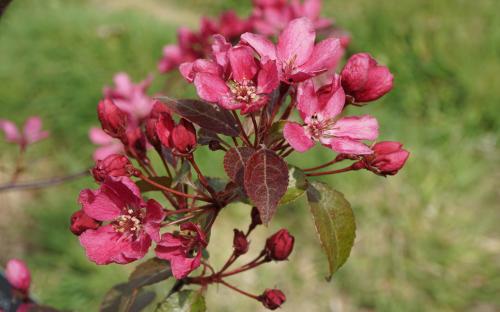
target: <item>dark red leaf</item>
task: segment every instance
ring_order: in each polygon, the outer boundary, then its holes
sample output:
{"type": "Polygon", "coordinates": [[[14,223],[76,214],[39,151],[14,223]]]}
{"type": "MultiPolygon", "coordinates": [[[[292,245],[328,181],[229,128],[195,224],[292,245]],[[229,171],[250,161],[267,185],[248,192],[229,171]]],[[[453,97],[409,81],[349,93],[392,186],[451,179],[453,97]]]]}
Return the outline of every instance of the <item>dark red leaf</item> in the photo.
{"type": "Polygon", "coordinates": [[[278,203],[287,190],[288,182],[288,167],[284,160],[271,150],[265,149],[261,149],[253,154],[248,160],[245,167],[244,176],[244,186],[248,196],[259,211],[263,223],[267,224],[270,220],[276,211],[278,203]]]}
{"type": "Polygon", "coordinates": [[[243,185],[244,171],[245,165],[247,161],[254,153],[255,149],[248,147],[236,147],[228,150],[224,157],[224,168],[226,173],[230,179],[234,182],[239,185],[243,185]]]}
{"type": "Polygon", "coordinates": [[[178,100],[167,97],[160,97],[156,98],[164,103],[177,114],[194,123],[201,127],[217,133],[235,137],[239,135],[240,130],[236,121],[231,112],[219,106],[199,100],[182,99],[178,100]]]}

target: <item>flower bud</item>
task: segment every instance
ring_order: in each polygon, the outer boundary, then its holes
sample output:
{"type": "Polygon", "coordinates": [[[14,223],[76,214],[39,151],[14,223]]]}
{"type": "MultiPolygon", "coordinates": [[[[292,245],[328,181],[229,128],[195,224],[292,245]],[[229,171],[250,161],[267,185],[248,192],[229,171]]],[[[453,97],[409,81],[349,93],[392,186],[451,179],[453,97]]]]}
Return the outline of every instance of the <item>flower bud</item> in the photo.
{"type": "Polygon", "coordinates": [[[173,147],[171,138],[172,132],[175,126],[175,124],[170,114],[166,113],[161,113],[156,124],[156,133],[158,138],[162,145],[168,148],[172,148],[173,147]]]}
{"type": "Polygon", "coordinates": [[[409,156],[409,152],[403,149],[401,143],[388,141],[384,141],[375,144],[372,148],[374,152],[374,158],[370,162],[370,166],[377,168],[381,175],[395,175],[404,165],[409,156]]]}
{"type": "Polygon", "coordinates": [[[171,114],[171,110],[163,103],[161,101],[155,100],[154,100],[152,109],[149,117],[151,118],[158,119],[162,113],[164,113],[171,114]]]}
{"type": "Polygon", "coordinates": [[[252,231],[257,226],[263,223],[260,217],[260,214],[257,208],[254,206],[251,211],[251,223],[249,226],[249,231],[252,231]]]}
{"type": "Polygon", "coordinates": [[[101,123],[102,128],[106,133],[112,137],[117,138],[121,138],[125,132],[127,128],[128,120],[128,115],[122,111],[113,103],[111,99],[107,98],[99,102],[98,107],[98,117],[101,123]]]}
{"type": "Polygon", "coordinates": [[[294,237],[285,229],[281,229],[273,235],[267,239],[266,244],[266,253],[268,258],[272,260],[279,261],[286,260],[291,253],[293,249],[294,243],[294,237]]]}
{"type": "Polygon", "coordinates": [[[77,210],[71,217],[71,222],[70,229],[72,233],[78,236],[88,229],[96,229],[100,226],[99,222],[90,217],[81,210],[77,210]]]}
{"type": "Polygon", "coordinates": [[[112,154],[101,160],[97,160],[96,164],[92,170],[92,174],[96,182],[103,182],[106,178],[110,176],[115,177],[126,176],[130,176],[134,168],[127,157],[123,155],[117,154],[112,154]]]}
{"type": "Polygon", "coordinates": [[[127,154],[132,157],[138,159],[144,160],[146,156],[147,150],[147,145],[146,138],[144,134],[138,126],[134,129],[129,129],[126,133],[123,142],[125,146],[127,154]]]}
{"type": "Polygon", "coordinates": [[[181,119],[178,125],[176,125],[172,131],[172,143],[175,149],[179,152],[183,154],[187,154],[192,153],[196,144],[196,131],[192,123],[185,119],[181,119]]]}
{"type": "Polygon", "coordinates": [[[5,276],[7,280],[8,280],[12,287],[20,291],[25,294],[28,294],[31,281],[31,275],[29,270],[25,263],[21,260],[17,259],[12,259],[7,262],[5,272],[5,276]]]}
{"type": "Polygon", "coordinates": [[[344,67],[341,73],[341,82],[348,99],[352,102],[357,103],[368,102],[373,101],[381,97],[392,89],[393,83],[393,76],[387,67],[378,65],[378,63],[367,53],[359,53],[350,57],[347,63],[344,67]]]}
{"type": "Polygon", "coordinates": [[[234,229],[233,247],[234,249],[235,255],[240,256],[247,253],[247,252],[249,248],[249,243],[244,233],[243,232],[236,229],[234,229]]]}
{"type": "Polygon", "coordinates": [[[266,289],[263,294],[259,296],[259,301],[267,308],[271,310],[274,310],[278,308],[286,301],[286,297],[282,291],[278,289],[266,289]]]}

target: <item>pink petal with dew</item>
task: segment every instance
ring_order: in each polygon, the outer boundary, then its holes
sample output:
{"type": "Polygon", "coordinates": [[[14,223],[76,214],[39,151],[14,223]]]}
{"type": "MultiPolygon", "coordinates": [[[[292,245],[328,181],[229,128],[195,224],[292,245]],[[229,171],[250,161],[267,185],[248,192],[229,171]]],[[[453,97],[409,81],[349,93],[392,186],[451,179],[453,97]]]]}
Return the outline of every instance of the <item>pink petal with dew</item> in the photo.
{"type": "Polygon", "coordinates": [[[314,146],[314,141],[309,138],[306,134],[304,128],[298,124],[292,122],[288,122],[285,126],[283,130],[283,134],[288,143],[298,152],[304,152],[310,149],[314,146]]]}
{"type": "Polygon", "coordinates": [[[311,56],[314,47],[314,43],[316,35],[311,21],[307,18],[297,18],[299,19],[292,20],[286,27],[280,35],[278,39],[277,49],[276,49],[278,58],[286,65],[292,63],[299,66],[307,62],[311,56]]]}
{"type": "Polygon", "coordinates": [[[266,58],[272,60],[276,60],[276,48],[274,44],[268,39],[264,36],[256,34],[250,33],[246,33],[241,36],[242,41],[246,43],[252,47],[262,58],[266,58]]]}
{"type": "Polygon", "coordinates": [[[375,140],[378,136],[378,121],[374,117],[367,115],[357,116],[345,117],[340,119],[336,122],[334,127],[330,133],[337,137],[345,137],[357,140],[375,140]]]}
{"type": "Polygon", "coordinates": [[[368,155],[374,152],[367,146],[361,142],[346,138],[331,138],[329,145],[335,152],[339,153],[359,155],[368,155]]]}
{"type": "Polygon", "coordinates": [[[4,133],[6,141],[10,142],[11,143],[21,143],[22,139],[22,138],[18,130],[16,125],[12,122],[8,120],[2,119],[0,119],[0,128],[4,133]]]}

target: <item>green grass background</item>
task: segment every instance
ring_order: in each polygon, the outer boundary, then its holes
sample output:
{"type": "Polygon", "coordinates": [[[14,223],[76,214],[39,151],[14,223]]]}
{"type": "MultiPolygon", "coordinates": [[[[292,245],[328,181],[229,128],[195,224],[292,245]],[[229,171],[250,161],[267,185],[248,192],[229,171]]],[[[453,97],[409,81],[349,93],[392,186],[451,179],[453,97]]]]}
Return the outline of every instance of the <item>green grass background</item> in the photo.
{"type": "MultiPolygon", "coordinates": [[[[496,311],[500,309],[499,203],[500,199],[499,142],[500,118],[500,19],[496,18],[500,5],[497,0],[338,0],[325,2],[323,16],[332,17],[353,35],[351,51],[367,51],[389,66],[395,75],[395,90],[381,100],[362,109],[352,107],[350,114],[369,113],[380,119],[382,139],[403,141],[412,154],[407,166],[399,175],[385,179],[362,171],[326,179],[352,202],[357,220],[357,238],[351,257],[330,283],[325,282],[326,267],[307,209],[301,201],[280,209],[272,225],[258,230],[251,246],[258,251],[265,237],[284,225],[297,237],[296,248],[288,263],[271,264],[233,281],[252,293],[257,293],[268,287],[277,286],[287,292],[288,300],[281,311],[496,311]]],[[[77,171],[90,164],[92,147],[87,138],[88,127],[96,124],[95,108],[104,85],[110,85],[115,71],[127,71],[137,81],[151,72],[158,76],[151,92],[160,91],[167,83],[174,95],[193,94],[192,88],[157,75],[156,66],[163,45],[174,40],[178,25],[196,26],[200,14],[213,14],[232,7],[242,14],[248,13],[250,5],[245,1],[199,0],[169,1],[151,0],[137,1],[15,0],[0,21],[0,116],[20,122],[30,115],[39,114],[52,134],[51,139],[34,146],[28,153],[29,169],[24,176],[25,180],[77,171]]],[[[81,311],[95,311],[105,291],[125,278],[134,265],[98,267],[87,261],[76,239],[68,230],[68,218],[77,207],[76,198],[80,189],[93,186],[89,178],[42,191],[0,193],[0,262],[12,257],[26,258],[34,274],[33,293],[41,302],[60,308],[81,311]]],[[[218,223],[213,240],[222,242],[210,248],[211,256],[217,267],[228,255],[233,228],[247,224],[248,207],[235,206],[227,209],[218,223]]],[[[260,305],[223,288],[211,287],[208,294],[209,311],[260,311],[260,305]]],[[[15,148],[0,142],[0,176],[6,180],[16,156],[15,148]]],[[[329,160],[332,154],[322,148],[292,159],[295,164],[306,166],[329,160]]],[[[203,163],[212,175],[223,175],[213,158],[203,157],[203,163]]],[[[165,293],[169,285],[164,283],[157,288],[165,293]]]]}

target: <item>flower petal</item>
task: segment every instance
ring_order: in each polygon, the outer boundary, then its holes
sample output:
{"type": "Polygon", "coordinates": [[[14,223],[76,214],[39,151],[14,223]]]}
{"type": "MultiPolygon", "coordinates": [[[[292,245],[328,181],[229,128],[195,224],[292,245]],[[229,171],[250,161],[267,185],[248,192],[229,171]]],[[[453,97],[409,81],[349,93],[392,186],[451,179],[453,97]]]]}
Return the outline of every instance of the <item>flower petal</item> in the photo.
{"type": "Polygon", "coordinates": [[[307,136],[303,127],[298,124],[292,122],[288,122],[285,126],[283,130],[283,134],[288,143],[298,152],[304,152],[308,150],[314,146],[314,142],[307,136]]]}
{"type": "Polygon", "coordinates": [[[291,21],[279,36],[276,52],[279,60],[286,64],[295,64],[296,66],[300,66],[308,61],[313,51],[315,38],[316,36],[313,25],[309,19],[303,17],[291,21]]]}
{"type": "Polygon", "coordinates": [[[303,120],[307,118],[320,111],[319,101],[315,90],[314,85],[312,80],[307,80],[299,85],[297,92],[297,108],[303,120]]]}
{"type": "Polygon", "coordinates": [[[362,143],[348,138],[332,138],[328,144],[335,152],[340,153],[346,154],[363,155],[368,155],[374,153],[369,147],[362,143]]]}
{"type": "Polygon", "coordinates": [[[226,96],[231,92],[223,79],[217,75],[212,74],[208,73],[200,73],[195,76],[194,82],[198,95],[203,99],[210,102],[217,103],[225,96],[226,96]]]}
{"type": "Polygon", "coordinates": [[[257,81],[257,93],[262,94],[268,94],[270,93],[279,86],[279,80],[277,67],[275,61],[270,60],[265,63],[261,65],[261,69],[258,74],[257,81]]]}
{"type": "Polygon", "coordinates": [[[8,142],[15,143],[21,143],[22,139],[16,125],[12,122],[8,120],[2,119],[0,121],[0,129],[4,132],[5,136],[5,138],[8,142]]]}
{"type": "Polygon", "coordinates": [[[245,33],[241,36],[241,40],[251,46],[262,58],[266,58],[272,60],[276,60],[276,48],[274,44],[268,39],[264,36],[251,33],[245,33]]]}
{"type": "Polygon", "coordinates": [[[378,136],[378,124],[377,120],[373,117],[368,115],[359,116],[345,117],[339,120],[335,124],[334,129],[331,130],[331,134],[337,137],[344,137],[359,140],[375,140],[378,136]]]}
{"type": "Polygon", "coordinates": [[[310,57],[306,63],[301,66],[296,70],[299,72],[303,72],[307,73],[312,76],[314,76],[320,73],[336,67],[337,63],[339,59],[339,55],[343,52],[341,47],[340,40],[336,38],[328,38],[318,43],[314,48],[310,57]]]}
{"type": "Polygon", "coordinates": [[[234,80],[241,83],[246,80],[253,80],[253,77],[257,74],[258,68],[254,58],[252,50],[246,46],[238,46],[229,50],[228,55],[229,60],[234,80]]]}
{"type": "Polygon", "coordinates": [[[24,131],[24,136],[27,144],[31,144],[43,139],[47,137],[49,133],[45,131],[41,131],[42,125],[41,117],[35,116],[32,117],[28,118],[26,122],[25,123],[23,133],[24,131]]]}

